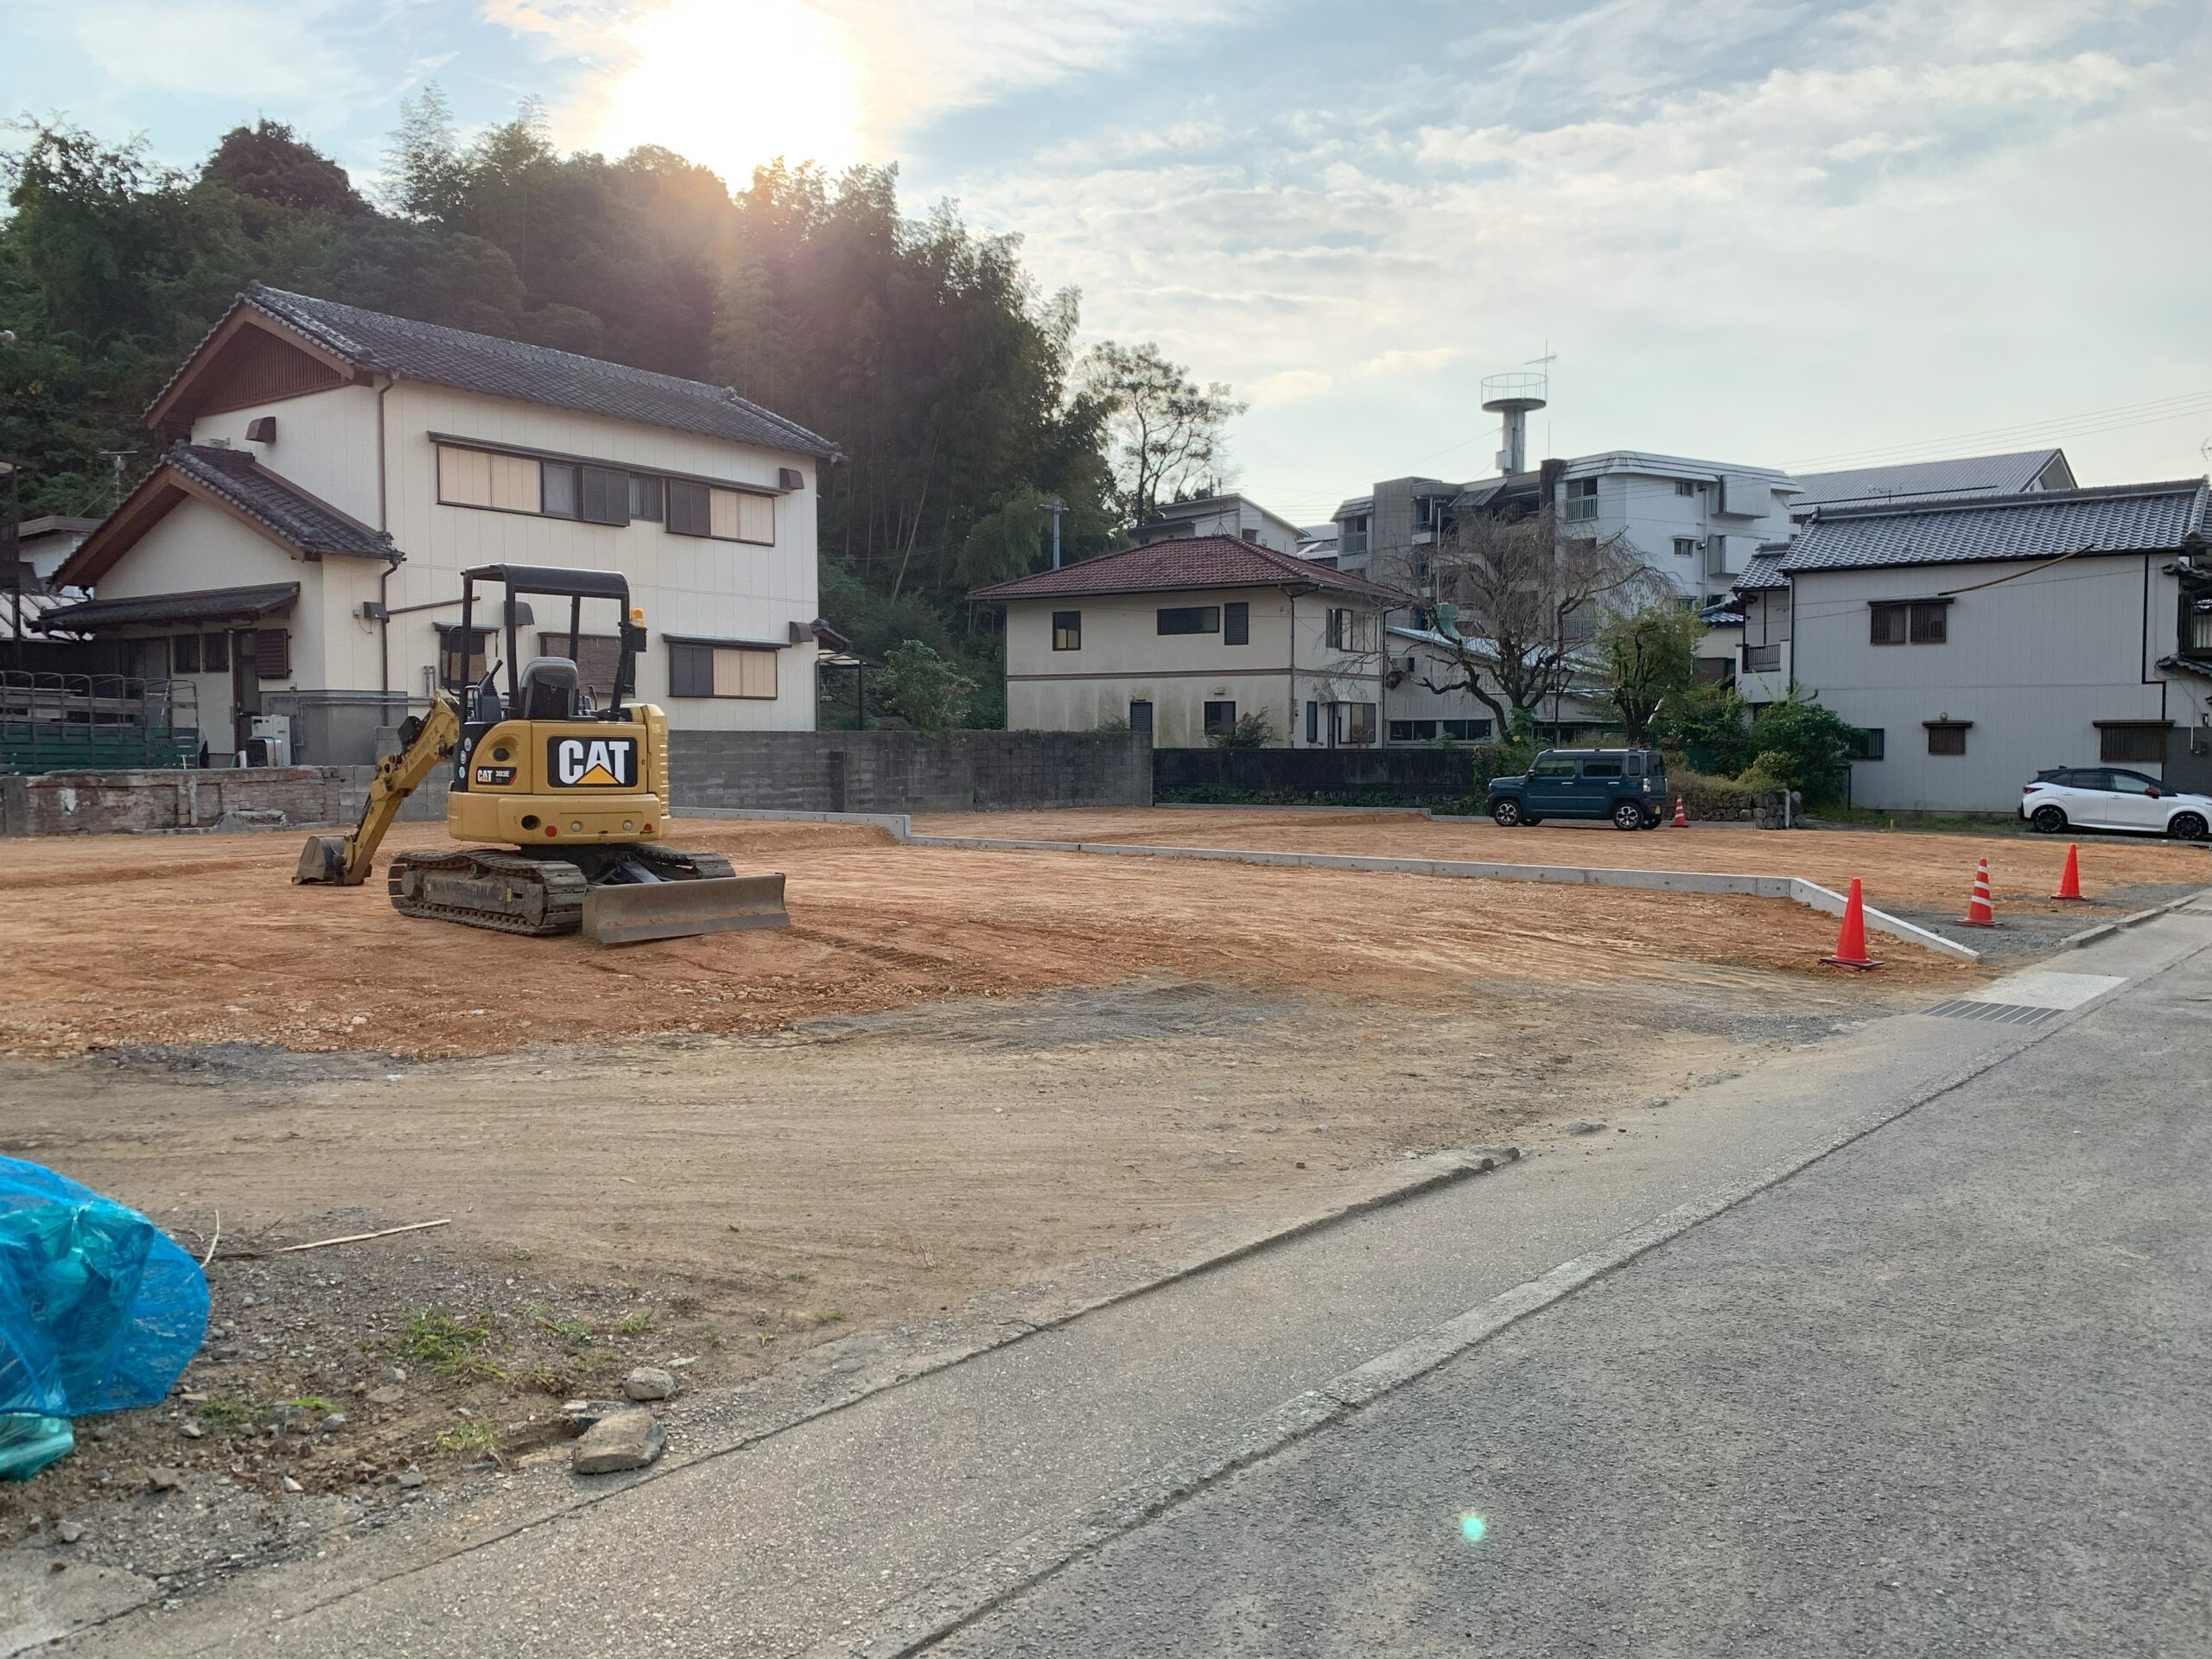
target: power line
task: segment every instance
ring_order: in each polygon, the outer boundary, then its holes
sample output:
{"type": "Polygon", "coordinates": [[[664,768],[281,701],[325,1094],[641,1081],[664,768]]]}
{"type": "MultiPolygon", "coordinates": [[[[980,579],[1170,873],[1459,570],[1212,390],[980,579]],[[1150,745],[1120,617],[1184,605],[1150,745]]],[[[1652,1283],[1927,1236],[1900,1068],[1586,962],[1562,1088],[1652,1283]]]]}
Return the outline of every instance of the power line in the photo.
{"type": "Polygon", "coordinates": [[[1789,463],[1793,468],[1826,463],[1879,464],[1881,459],[1986,440],[2030,442],[2038,435],[2082,435],[2202,413],[2212,409],[2212,388],[2168,397],[1929,439],[1799,458],[1789,463]]]}

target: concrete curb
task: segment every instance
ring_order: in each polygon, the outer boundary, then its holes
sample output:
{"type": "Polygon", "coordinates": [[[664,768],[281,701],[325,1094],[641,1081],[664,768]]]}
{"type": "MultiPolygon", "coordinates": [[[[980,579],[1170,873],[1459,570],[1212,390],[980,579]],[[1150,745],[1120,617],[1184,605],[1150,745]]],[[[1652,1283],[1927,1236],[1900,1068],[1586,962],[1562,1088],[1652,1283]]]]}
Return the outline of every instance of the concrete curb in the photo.
{"type": "Polygon", "coordinates": [[[2187,894],[2148,909],[2128,914],[2060,939],[2056,948],[2062,950],[2078,948],[2098,942],[2117,933],[2193,904],[2212,888],[2187,894]]]}
{"type": "MultiPolygon", "coordinates": [[[[1786,899],[1831,914],[1841,914],[1845,898],[1802,878],[1745,874],[1608,868],[1599,867],[1513,864],[1382,856],[1160,846],[1115,842],[1060,842],[984,836],[912,836],[910,844],[919,847],[993,851],[1045,851],[1204,860],[1266,866],[1335,869],[1459,879],[1516,880],[1623,888],[1786,899]]],[[[1864,911],[1867,927],[1875,931],[1969,962],[1980,960],[1979,951],[1870,906],[1864,911]]]]}
{"type": "Polygon", "coordinates": [[[2102,996],[2037,1027],[2021,1041],[1859,1117],[1814,1146],[1629,1229],[1599,1247],[1484,1301],[1274,1409],[1213,1453],[1123,1489],[1068,1525],[1041,1530],[877,1616],[872,1630],[824,1639],[805,1650],[801,1659],[908,1659],[944,1640],[1088,1555],[1225,1478],[1283,1451],[1435,1370],[1576,1291],[2009,1061],[2112,1000],[2102,996]]]}
{"type": "Polygon", "coordinates": [[[671,807],[671,817],[679,819],[746,820],[865,824],[882,828],[903,845],[912,840],[911,815],[707,807],[677,804],[671,807]]]}

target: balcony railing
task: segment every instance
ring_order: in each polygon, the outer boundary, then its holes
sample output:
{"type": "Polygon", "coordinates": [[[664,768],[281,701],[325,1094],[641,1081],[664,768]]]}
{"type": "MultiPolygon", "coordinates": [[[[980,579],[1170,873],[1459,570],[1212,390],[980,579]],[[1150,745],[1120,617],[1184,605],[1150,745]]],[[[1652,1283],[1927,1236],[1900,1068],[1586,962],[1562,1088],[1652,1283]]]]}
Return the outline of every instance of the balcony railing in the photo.
{"type": "Polygon", "coordinates": [[[1766,673],[1777,671],[1781,669],[1782,647],[1778,643],[1759,645],[1745,645],[1742,647],[1742,669],[1745,673],[1766,673]]]}

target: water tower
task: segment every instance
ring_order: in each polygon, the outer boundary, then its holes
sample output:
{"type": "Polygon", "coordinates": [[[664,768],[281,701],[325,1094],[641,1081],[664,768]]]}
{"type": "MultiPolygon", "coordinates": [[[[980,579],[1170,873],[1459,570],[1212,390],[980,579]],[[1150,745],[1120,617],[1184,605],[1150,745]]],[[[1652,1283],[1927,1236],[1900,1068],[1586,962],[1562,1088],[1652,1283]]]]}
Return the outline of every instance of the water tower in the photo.
{"type": "Polygon", "coordinates": [[[1548,378],[1544,373],[1516,372],[1484,377],[1481,384],[1484,410],[1503,415],[1502,444],[1496,463],[1501,474],[1510,475],[1527,471],[1526,421],[1529,412],[1547,406],[1548,378]]]}

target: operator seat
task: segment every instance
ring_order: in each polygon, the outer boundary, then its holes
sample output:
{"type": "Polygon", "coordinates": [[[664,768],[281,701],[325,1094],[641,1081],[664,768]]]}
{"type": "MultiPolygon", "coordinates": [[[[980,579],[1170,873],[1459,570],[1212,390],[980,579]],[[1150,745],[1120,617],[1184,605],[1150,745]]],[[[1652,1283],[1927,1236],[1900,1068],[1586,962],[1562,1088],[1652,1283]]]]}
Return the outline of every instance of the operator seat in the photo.
{"type": "Polygon", "coordinates": [[[518,684],[518,717],[526,721],[575,719],[580,683],[578,667],[571,658],[539,656],[530,660],[524,667],[518,684]]]}

